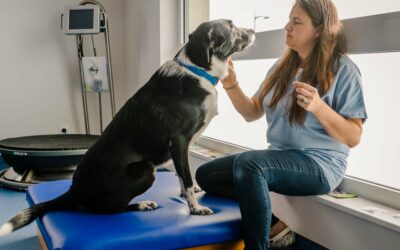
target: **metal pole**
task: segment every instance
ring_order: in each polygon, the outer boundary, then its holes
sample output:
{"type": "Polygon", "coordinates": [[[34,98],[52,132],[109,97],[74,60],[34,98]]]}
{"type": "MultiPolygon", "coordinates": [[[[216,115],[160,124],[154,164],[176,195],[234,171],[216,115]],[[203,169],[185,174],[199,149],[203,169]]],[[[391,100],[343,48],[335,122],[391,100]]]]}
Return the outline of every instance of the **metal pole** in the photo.
{"type": "Polygon", "coordinates": [[[105,32],[106,51],[107,52],[106,54],[108,70],[108,75],[110,87],[110,97],[111,105],[112,117],[114,117],[116,112],[115,105],[114,89],[113,80],[112,65],[111,60],[110,43],[108,29],[108,22],[106,14],[104,12],[105,22],[106,28],[104,34],[105,32]]]}
{"type": "Polygon", "coordinates": [[[115,102],[114,87],[113,82],[113,78],[110,47],[110,40],[108,31],[109,29],[108,25],[108,21],[105,9],[98,1],[94,0],[83,0],[79,5],[92,4],[99,6],[103,15],[104,19],[104,31],[106,47],[106,53],[107,67],[108,73],[107,75],[110,87],[110,95],[111,109],[112,117],[114,117],[116,113],[115,102]]]}
{"type": "Polygon", "coordinates": [[[79,39],[81,38],[81,35],[76,35],[76,39],[78,51],[79,71],[80,71],[81,83],[82,98],[83,104],[84,113],[85,125],[86,134],[88,135],[90,134],[90,130],[88,113],[87,100],[86,91],[86,87],[84,79],[82,64],[82,59],[80,49],[84,49],[82,48],[80,48],[80,43],[79,39]]]}

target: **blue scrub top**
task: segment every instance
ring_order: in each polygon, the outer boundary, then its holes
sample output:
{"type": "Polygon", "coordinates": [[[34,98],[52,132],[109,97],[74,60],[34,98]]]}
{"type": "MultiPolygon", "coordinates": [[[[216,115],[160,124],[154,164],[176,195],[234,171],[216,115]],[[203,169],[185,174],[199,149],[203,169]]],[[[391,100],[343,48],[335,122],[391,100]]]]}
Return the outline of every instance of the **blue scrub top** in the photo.
{"type": "MultiPolygon", "coordinates": [[[[332,191],[339,185],[345,174],[349,150],[348,146],[330,137],[322,126],[311,112],[306,112],[306,117],[304,122],[304,126],[296,125],[291,126],[286,111],[291,105],[291,95],[294,90],[293,84],[288,84],[287,92],[274,109],[268,107],[272,97],[274,88],[264,97],[263,105],[268,125],[267,134],[267,140],[270,145],[268,149],[277,150],[285,150],[294,149],[301,150],[317,162],[323,170],[332,191]]],[[[321,97],[331,108],[344,117],[348,119],[353,118],[361,118],[364,123],[367,118],[367,114],[364,102],[360,70],[348,56],[344,55],[340,59],[340,66],[334,78],[331,88],[321,97]]],[[[298,80],[301,75],[301,71],[296,75],[294,80],[298,80]]],[[[275,67],[276,63],[268,72],[267,77],[275,67]]],[[[259,89],[254,96],[258,96],[262,86],[262,84],[259,89]]]]}

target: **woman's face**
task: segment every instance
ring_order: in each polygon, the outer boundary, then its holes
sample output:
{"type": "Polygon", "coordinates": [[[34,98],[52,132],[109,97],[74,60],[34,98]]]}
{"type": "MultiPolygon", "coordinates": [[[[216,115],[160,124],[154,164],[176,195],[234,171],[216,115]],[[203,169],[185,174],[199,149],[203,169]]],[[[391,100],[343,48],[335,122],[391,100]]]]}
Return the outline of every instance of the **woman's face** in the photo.
{"type": "Polygon", "coordinates": [[[285,27],[286,33],[286,45],[294,50],[299,53],[300,57],[303,59],[309,54],[315,45],[316,39],[319,35],[319,29],[313,26],[311,19],[307,14],[301,7],[297,0],[290,13],[289,20],[285,27]]]}

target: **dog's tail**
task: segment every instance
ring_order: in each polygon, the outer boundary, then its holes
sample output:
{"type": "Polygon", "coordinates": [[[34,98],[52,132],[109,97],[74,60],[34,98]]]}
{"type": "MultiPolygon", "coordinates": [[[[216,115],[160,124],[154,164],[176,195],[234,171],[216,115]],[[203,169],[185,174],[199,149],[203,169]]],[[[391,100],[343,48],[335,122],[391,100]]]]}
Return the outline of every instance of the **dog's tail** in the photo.
{"type": "Polygon", "coordinates": [[[52,200],[34,205],[33,207],[25,209],[0,227],[0,236],[6,235],[27,225],[33,221],[38,217],[49,211],[68,209],[76,207],[76,203],[74,197],[71,192],[71,189],[62,195],[52,200]]]}

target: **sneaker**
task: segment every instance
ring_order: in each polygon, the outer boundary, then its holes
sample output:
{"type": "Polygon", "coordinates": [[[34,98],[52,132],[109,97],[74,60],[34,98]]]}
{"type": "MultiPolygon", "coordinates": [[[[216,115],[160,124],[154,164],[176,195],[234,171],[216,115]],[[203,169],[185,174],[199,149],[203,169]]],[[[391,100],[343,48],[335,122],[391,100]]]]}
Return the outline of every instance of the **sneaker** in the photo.
{"type": "Polygon", "coordinates": [[[287,227],[279,233],[271,239],[270,238],[269,247],[273,248],[272,247],[276,248],[289,246],[290,245],[294,243],[296,237],[294,232],[292,231],[291,231],[289,227],[287,227]]]}

